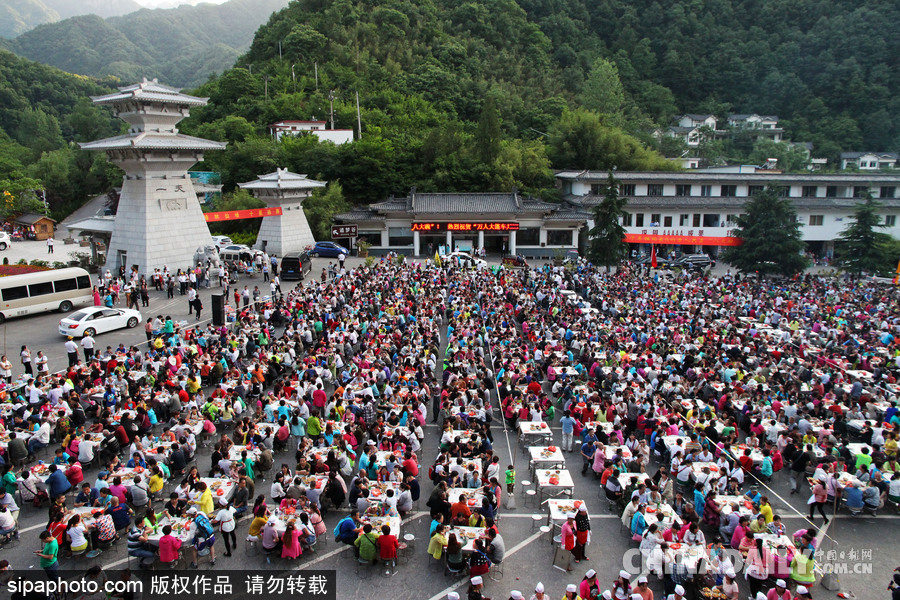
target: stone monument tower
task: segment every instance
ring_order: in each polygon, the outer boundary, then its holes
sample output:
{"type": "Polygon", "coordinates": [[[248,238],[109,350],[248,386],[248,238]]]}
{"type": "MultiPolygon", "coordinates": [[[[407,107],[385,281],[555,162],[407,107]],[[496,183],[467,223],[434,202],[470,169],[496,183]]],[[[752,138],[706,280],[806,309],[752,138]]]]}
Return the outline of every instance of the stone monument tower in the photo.
{"type": "Polygon", "coordinates": [[[258,234],[256,247],[270,254],[281,256],[289,252],[302,250],[308,245],[315,245],[315,240],[302,207],[303,199],[309,197],[314,189],[326,186],[326,182],[308,179],[306,175],[302,175],[290,172],[286,169],[279,169],[274,173],[260,176],[257,180],[238,184],[240,188],[248,190],[257,198],[263,201],[271,208],[282,208],[282,215],[264,217],[258,234]]]}
{"type": "Polygon", "coordinates": [[[195,97],[180,93],[180,89],[159,84],[156,79],[149,81],[145,78],[143,82],[119,88],[119,92],[91,98],[95,104],[110,106],[115,114],[129,124],[129,132],[123,135],[81,144],[82,149],[105,151],[110,161],[120,166],[125,172],[115,223],[107,254],[107,268],[113,270],[123,266],[129,271],[134,268],[146,275],[166,265],[172,270],[191,267],[197,250],[211,245],[211,237],[187,171],[195,163],[203,160],[203,151],[224,149],[226,144],[179,134],[176,124],[188,116],[191,107],[206,105],[208,99],[195,97]]]}

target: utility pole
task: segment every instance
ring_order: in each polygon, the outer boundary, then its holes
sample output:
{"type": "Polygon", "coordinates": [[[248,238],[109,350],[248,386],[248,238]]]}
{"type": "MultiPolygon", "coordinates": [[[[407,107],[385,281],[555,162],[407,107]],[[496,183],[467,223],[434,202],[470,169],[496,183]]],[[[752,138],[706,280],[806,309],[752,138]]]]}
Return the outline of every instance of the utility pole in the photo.
{"type": "Polygon", "coordinates": [[[315,88],[317,92],[318,90],[318,78],[317,61],[314,61],[315,81],[315,88]]]}
{"type": "Polygon", "coordinates": [[[358,91],[356,91],[356,104],[358,124],[358,138],[356,139],[361,139],[361,118],[360,114],[359,95],[358,91]]]}
{"type": "Polygon", "coordinates": [[[282,60],[282,41],[279,41],[278,43],[279,55],[279,60],[282,60]]]}
{"type": "Polygon", "coordinates": [[[295,69],[294,71],[295,64],[291,64],[291,70],[293,85],[293,92],[296,93],[296,84],[295,69]]]}
{"type": "Polygon", "coordinates": [[[265,91],[265,100],[267,103],[268,99],[268,85],[269,77],[267,74],[265,77],[264,75],[265,91]]]}
{"type": "Polygon", "coordinates": [[[334,130],[334,112],[333,107],[334,97],[334,93],[332,89],[329,93],[330,107],[330,112],[331,130],[334,130]]]}

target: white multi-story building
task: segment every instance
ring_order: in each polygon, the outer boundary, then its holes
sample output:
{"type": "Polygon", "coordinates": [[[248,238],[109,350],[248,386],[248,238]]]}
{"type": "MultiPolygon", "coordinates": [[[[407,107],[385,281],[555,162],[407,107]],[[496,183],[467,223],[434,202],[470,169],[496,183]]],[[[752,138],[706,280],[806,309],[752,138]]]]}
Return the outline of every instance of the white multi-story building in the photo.
{"type": "Polygon", "coordinates": [[[841,169],[875,170],[896,168],[899,154],[891,152],[843,152],[841,155],[841,169]]]}
{"type": "MultiPolygon", "coordinates": [[[[683,252],[702,251],[718,254],[720,247],[738,244],[733,234],[737,218],[749,198],[769,185],[777,187],[783,195],[791,198],[797,211],[803,237],[811,251],[821,256],[831,256],[835,241],[850,222],[854,207],[868,190],[880,202],[882,219],[887,225],[882,232],[900,238],[900,226],[897,221],[900,214],[900,175],[878,173],[802,174],[775,173],[744,166],[731,172],[697,170],[690,172],[618,172],[614,175],[620,182],[620,194],[628,198],[627,213],[624,223],[628,242],[638,245],[653,244],[678,247],[683,252]]],[[[609,173],[601,171],[561,171],[556,174],[562,186],[564,202],[579,210],[589,211],[600,202],[609,173]]]]}
{"type": "Polygon", "coordinates": [[[269,132],[277,141],[281,141],[282,137],[286,135],[296,136],[301,135],[314,135],[322,141],[330,141],[337,145],[348,143],[353,141],[354,133],[352,129],[327,129],[327,122],[315,120],[308,121],[296,120],[284,120],[272,124],[268,126],[269,132]]]}
{"type": "Polygon", "coordinates": [[[778,125],[779,121],[779,117],[772,115],[744,114],[732,114],[728,116],[728,126],[734,130],[742,130],[749,131],[753,137],[758,137],[761,135],[771,138],[774,142],[782,142],[784,130],[778,125]]]}

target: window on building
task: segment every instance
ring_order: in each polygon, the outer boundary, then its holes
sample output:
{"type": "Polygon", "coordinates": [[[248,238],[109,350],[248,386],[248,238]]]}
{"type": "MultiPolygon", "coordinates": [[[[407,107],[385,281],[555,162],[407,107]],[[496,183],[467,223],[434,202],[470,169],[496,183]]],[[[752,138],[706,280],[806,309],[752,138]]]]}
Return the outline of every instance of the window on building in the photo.
{"type": "Polygon", "coordinates": [[[719,227],[720,221],[720,214],[703,214],[703,227],[719,227]]]}
{"type": "Polygon", "coordinates": [[[692,186],[688,184],[676,184],[676,196],[691,196],[692,186]]]}
{"type": "Polygon", "coordinates": [[[809,215],[809,226],[822,226],[824,222],[824,215],[809,215]]]}
{"type": "Polygon", "coordinates": [[[831,185],[830,185],[826,187],[826,197],[832,198],[837,197],[838,193],[838,189],[837,186],[831,185]]]}
{"type": "Polygon", "coordinates": [[[364,230],[360,229],[358,232],[359,240],[364,238],[367,242],[375,246],[381,246],[381,230],[364,230]]]}
{"type": "Polygon", "coordinates": [[[663,196],[663,184],[648,184],[648,189],[647,196],[663,196]]]}
{"type": "Polygon", "coordinates": [[[765,186],[759,185],[748,185],[748,196],[752,197],[762,192],[765,186]]]}
{"type": "Polygon", "coordinates": [[[632,225],[633,220],[632,218],[632,214],[628,212],[624,212],[622,219],[622,225],[625,227],[631,227],[632,225]]]}
{"type": "Polygon", "coordinates": [[[679,217],[679,226],[683,227],[688,225],[688,224],[690,220],[690,215],[688,214],[680,214],[679,217]]]}
{"type": "MultiPolygon", "coordinates": [[[[547,246],[570,246],[572,243],[572,230],[547,230],[547,246]]],[[[517,238],[517,243],[521,244],[518,240],[517,238]]]]}
{"type": "Polygon", "coordinates": [[[642,213],[636,213],[635,216],[635,226],[638,227],[643,227],[644,225],[644,214],[642,213]]]}
{"type": "Polygon", "coordinates": [[[605,190],[605,184],[595,183],[590,185],[590,195],[603,195],[605,190]]]}
{"type": "Polygon", "coordinates": [[[518,230],[516,233],[516,246],[539,246],[540,242],[540,228],[524,228],[518,230]]]}
{"type": "Polygon", "coordinates": [[[635,184],[620,184],[620,196],[635,196],[635,184]]]}
{"type": "Polygon", "coordinates": [[[853,198],[864,198],[869,189],[867,186],[854,186],[853,191],[853,198]]]}
{"type": "Polygon", "coordinates": [[[737,185],[721,185],[721,197],[735,197],[737,194],[737,185]]]}
{"type": "Polygon", "coordinates": [[[702,215],[700,214],[693,214],[692,225],[694,227],[700,227],[701,225],[701,221],[702,215]]]}
{"type": "Polygon", "coordinates": [[[672,227],[673,220],[672,216],[665,216],[663,219],[663,227],[669,228],[672,227]]]}
{"type": "Polygon", "coordinates": [[[409,227],[391,227],[388,229],[389,237],[389,245],[394,247],[411,246],[413,245],[413,233],[409,227]]]}
{"type": "Polygon", "coordinates": [[[708,197],[712,196],[712,186],[710,185],[701,185],[701,194],[699,194],[703,197],[708,197]]]}
{"type": "Polygon", "coordinates": [[[802,197],[807,198],[813,198],[817,196],[817,186],[802,186],[802,197]]]}
{"type": "Polygon", "coordinates": [[[659,224],[661,220],[661,214],[659,213],[654,213],[656,214],[651,214],[651,226],[659,226],[659,224]]]}
{"type": "Polygon", "coordinates": [[[889,227],[893,227],[896,226],[896,215],[886,215],[885,218],[885,225],[889,227]]]}
{"type": "Polygon", "coordinates": [[[880,198],[894,198],[896,195],[896,186],[882,186],[880,189],[880,198]]]}
{"type": "Polygon", "coordinates": [[[726,216],[726,226],[735,226],[737,223],[737,215],[733,214],[729,214],[727,215],[726,216]]]}
{"type": "Polygon", "coordinates": [[[781,185],[783,186],[777,186],[777,193],[779,197],[789,197],[790,193],[790,188],[789,186],[785,186],[781,185]]]}

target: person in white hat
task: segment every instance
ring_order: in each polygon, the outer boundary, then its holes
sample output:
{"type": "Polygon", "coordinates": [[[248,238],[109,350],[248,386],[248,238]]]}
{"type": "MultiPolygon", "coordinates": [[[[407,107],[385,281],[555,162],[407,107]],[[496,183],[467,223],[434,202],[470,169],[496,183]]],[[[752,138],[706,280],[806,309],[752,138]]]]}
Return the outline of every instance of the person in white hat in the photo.
{"type": "Polygon", "coordinates": [[[648,580],[647,576],[642,576],[637,579],[636,584],[633,590],[635,593],[641,596],[642,600],[651,600],[653,597],[653,592],[649,589],[648,580]]]}
{"type": "Polygon", "coordinates": [[[735,572],[731,567],[723,574],[722,591],[728,599],[738,598],[740,594],[735,572]]]}
{"type": "Polygon", "coordinates": [[[565,596],[564,594],[563,600],[580,600],[580,597],[577,592],[577,586],[574,584],[567,585],[565,596]]]}
{"type": "Polygon", "coordinates": [[[513,590],[510,594],[510,600],[524,600],[524,596],[521,592],[517,590],[513,590]]]}
{"type": "Polygon", "coordinates": [[[468,600],[491,600],[483,595],[483,580],[481,576],[475,576],[470,579],[470,584],[468,588],[467,595],[468,600]]]}
{"type": "Polygon", "coordinates": [[[631,594],[631,574],[624,570],[620,570],[619,577],[614,583],[613,588],[613,595],[618,600],[627,600],[631,594]]]}
{"type": "Polygon", "coordinates": [[[580,584],[579,591],[579,596],[583,599],[589,599],[597,598],[601,592],[597,578],[597,572],[593,569],[589,569],[580,584]]]}
{"type": "Polygon", "coordinates": [[[790,590],[787,589],[787,582],[783,579],[777,579],[775,583],[775,587],[769,590],[766,596],[767,600],[791,600],[792,596],[790,590]]]}
{"type": "Polygon", "coordinates": [[[797,596],[800,598],[812,598],[812,597],[807,587],[803,585],[798,585],[796,589],[797,596]]]}
{"type": "Polygon", "coordinates": [[[603,600],[613,600],[612,592],[609,590],[605,590],[602,595],[603,600]]]}
{"type": "Polygon", "coordinates": [[[668,596],[668,600],[684,600],[686,591],[682,585],[676,585],[674,589],[674,593],[668,596]]]}
{"type": "Polygon", "coordinates": [[[760,593],[759,591],[754,599],[755,600],[766,600],[766,595],[764,592],[760,591],[760,593]]]}
{"type": "Polygon", "coordinates": [[[535,587],[534,593],[529,600],[547,600],[547,596],[544,590],[544,586],[542,582],[538,582],[535,587]]]}
{"type": "Polygon", "coordinates": [[[448,592],[446,600],[460,600],[460,595],[456,592],[448,592]]]}
{"type": "Polygon", "coordinates": [[[575,524],[575,546],[573,550],[573,555],[577,562],[581,560],[590,560],[586,553],[586,547],[590,542],[590,532],[591,526],[586,504],[582,503],[579,507],[575,517],[574,526],[575,524]]]}
{"type": "MultiPolygon", "coordinates": [[[[566,514],[566,522],[562,525],[561,532],[561,543],[562,549],[568,552],[566,567],[566,571],[571,571],[571,562],[576,542],[575,529],[575,512],[570,512],[566,514]]],[[[580,562],[576,558],[575,563],[580,562]]]]}

